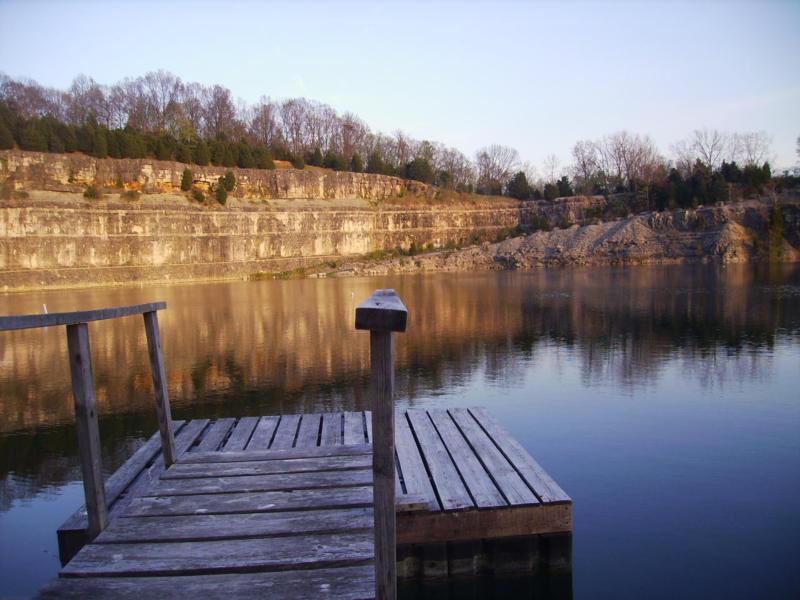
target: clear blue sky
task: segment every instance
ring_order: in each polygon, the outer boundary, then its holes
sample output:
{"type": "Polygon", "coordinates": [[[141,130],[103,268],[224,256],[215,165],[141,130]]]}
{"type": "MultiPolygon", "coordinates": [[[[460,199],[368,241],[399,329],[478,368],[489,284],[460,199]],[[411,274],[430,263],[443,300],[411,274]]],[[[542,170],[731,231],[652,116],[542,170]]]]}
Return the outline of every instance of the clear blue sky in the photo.
{"type": "Polygon", "coordinates": [[[472,155],[477,148],[493,142],[515,146],[525,158],[538,165],[551,152],[567,163],[573,142],[624,129],[651,135],[665,154],[671,144],[703,126],[729,131],[766,130],[772,137],[778,167],[796,164],[795,141],[800,132],[800,2],[683,4],[677,3],[507,3],[453,2],[432,4],[371,2],[351,3],[173,2],[53,2],[0,0],[0,70],[13,77],[28,76],[48,86],[66,87],[78,72],[107,84],[163,67],[187,81],[222,84],[250,103],[263,94],[278,98],[303,95],[358,114],[374,129],[390,132],[400,128],[417,138],[442,141],[472,155]]]}

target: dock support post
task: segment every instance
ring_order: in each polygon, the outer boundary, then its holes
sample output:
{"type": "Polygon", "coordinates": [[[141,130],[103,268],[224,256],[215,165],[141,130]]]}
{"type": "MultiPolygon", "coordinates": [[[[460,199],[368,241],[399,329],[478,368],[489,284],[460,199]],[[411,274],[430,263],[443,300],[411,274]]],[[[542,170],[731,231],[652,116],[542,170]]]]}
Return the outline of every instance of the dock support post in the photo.
{"type": "Polygon", "coordinates": [[[165,468],[169,468],[176,460],[176,452],[169,397],[161,343],[157,311],[143,312],[151,370],[156,399],[156,409],[162,446],[162,451],[165,468]]]}
{"type": "Polygon", "coordinates": [[[73,391],[80,459],[88,520],[88,537],[91,542],[106,526],[108,519],[108,511],[102,469],[101,452],[95,396],[93,386],[93,375],[87,322],[67,325],[67,336],[72,386],[73,391]]]}
{"type": "Polygon", "coordinates": [[[394,600],[396,596],[396,524],[395,501],[394,396],[394,347],[393,332],[405,332],[407,321],[407,309],[393,290],[378,290],[356,308],[356,330],[370,330],[371,399],[373,434],[372,440],[374,503],[375,567],[376,590],[375,597],[379,600],[394,600]]]}

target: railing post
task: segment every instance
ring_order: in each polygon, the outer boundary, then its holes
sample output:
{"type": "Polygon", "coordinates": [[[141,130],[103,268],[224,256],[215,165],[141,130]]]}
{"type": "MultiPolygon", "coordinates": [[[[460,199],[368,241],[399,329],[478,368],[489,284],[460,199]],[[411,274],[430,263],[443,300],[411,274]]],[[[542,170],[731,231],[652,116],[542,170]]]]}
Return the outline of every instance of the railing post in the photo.
{"type": "Polygon", "coordinates": [[[88,536],[91,541],[107,526],[108,512],[102,471],[101,452],[95,396],[93,386],[93,375],[87,322],[67,325],[67,336],[72,386],[73,391],[80,460],[88,521],[88,536]]]}
{"type": "Polygon", "coordinates": [[[376,598],[380,600],[394,600],[396,596],[396,535],[395,490],[394,407],[394,353],[393,332],[405,332],[407,321],[407,310],[393,289],[375,291],[372,296],[357,307],[355,321],[356,329],[370,331],[371,395],[373,442],[374,519],[376,598]]]}
{"type": "Polygon", "coordinates": [[[163,459],[166,469],[176,462],[176,454],[174,436],[172,425],[171,411],[164,365],[158,320],[156,311],[143,312],[147,340],[148,350],[156,401],[156,409],[162,446],[163,459]]]}

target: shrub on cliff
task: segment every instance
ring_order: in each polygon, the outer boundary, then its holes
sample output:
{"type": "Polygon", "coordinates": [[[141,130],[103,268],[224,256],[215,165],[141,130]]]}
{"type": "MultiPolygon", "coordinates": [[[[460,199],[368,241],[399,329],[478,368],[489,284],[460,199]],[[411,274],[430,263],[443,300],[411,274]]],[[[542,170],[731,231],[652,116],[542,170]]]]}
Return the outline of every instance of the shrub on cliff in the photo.
{"type": "Polygon", "coordinates": [[[347,170],[347,162],[344,157],[330,150],[324,156],[323,166],[330,169],[338,171],[342,171],[347,170]]]}
{"type": "Polygon", "coordinates": [[[405,165],[405,178],[420,181],[424,183],[432,183],[434,178],[434,170],[426,158],[417,157],[405,165]]]}
{"type": "Polygon", "coordinates": [[[180,187],[182,191],[188,191],[191,189],[193,181],[193,174],[191,170],[187,168],[183,169],[182,177],[180,187]]]}
{"type": "Polygon", "coordinates": [[[313,152],[309,153],[309,154],[306,160],[307,164],[312,166],[323,167],[323,156],[319,147],[320,146],[316,146],[313,152]]]}
{"type": "Polygon", "coordinates": [[[291,157],[290,159],[292,164],[295,169],[304,169],[305,166],[305,162],[302,156],[294,156],[290,155],[291,157]]]}
{"type": "Polygon", "coordinates": [[[350,164],[350,170],[356,173],[360,173],[364,171],[364,165],[360,155],[356,152],[352,156],[350,164]]]}
{"type": "Polygon", "coordinates": [[[191,191],[191,196],[195,201],[202,202],[205,200],[205,196],[201,189],[196,188],[192,188],[191,191]]]}
{"type": "Polygon", "coordinates": [[[95,184],[90,184],[85,190],[83,194],[85,198],[90,199],[100,199],[103,195],[102,190],[99,186],[95,184]]]}
{"type": "Polygon", "coordinates": [[[226,204],[228,192],[226,188],[225,178],[222,176],[219,177],[218,184],[216,190],[216,200],[222,205],[226,204]]]}
{"type": "Polygon", "coordinates": [[[229,192],[233,190],[235,186],[236,182],[235,176],[232,171],[227,171],[223,178],[221,178],[224,184],[225,189],[229,192]]]}

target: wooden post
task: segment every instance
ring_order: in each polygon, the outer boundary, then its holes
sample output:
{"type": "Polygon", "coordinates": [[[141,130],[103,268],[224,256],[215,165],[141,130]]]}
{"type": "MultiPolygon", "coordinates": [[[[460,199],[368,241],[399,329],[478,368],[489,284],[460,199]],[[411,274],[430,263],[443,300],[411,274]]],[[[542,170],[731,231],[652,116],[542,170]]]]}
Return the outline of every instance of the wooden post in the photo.
{"type": "Polygon", "coordinates": [[[166,379],[157,313],[156,311],[143,312],[149,356],[156,401],[156,408],[162,447],[163,458],[166,469],[176,462],[175,440],[172,425],[171,411],[166,379]]]}
{"type": "Polygon", "coordinates": [[[79,453],[88,519],[88,536],[91,541],[107,526],[108,512],[102,471],[101,452],[96,405],[93,384],[93,376],[87,322],[67,325],[67,337],[79,448],[79,453]]]}
{"type": "Polygon", "coordinates": [[[381,600],[394,600],[396,596],[396,527],[395,502],[394,395],[394,353],[393,332],[405,332],[407,321],[407,309],[393,290],[377,290],[373,295],[356,308],[356,330],[370,330],[371,393],[372,400],[374,512],[376,599],[381,600]]]}

